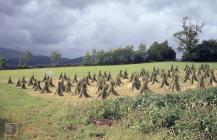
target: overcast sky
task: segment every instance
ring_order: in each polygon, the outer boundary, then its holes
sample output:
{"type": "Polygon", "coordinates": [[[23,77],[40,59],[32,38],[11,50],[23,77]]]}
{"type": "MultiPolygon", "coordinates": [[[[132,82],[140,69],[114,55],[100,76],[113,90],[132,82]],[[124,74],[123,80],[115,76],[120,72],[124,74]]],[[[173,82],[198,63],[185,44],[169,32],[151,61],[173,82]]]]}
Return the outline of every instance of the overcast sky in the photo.
{"type": "Polygon", "coordinates": [[[51,51],[56,50],[60,51],[63,56],[71,58],[83,55],[85,51],[90,50],[93,48],[102,49],[108,49],[118,47],[123,47],[129,44],[136,46],[141,42],[148,45],[155,41],[160,41],[168,40],[173,47],[177,46],[174,41],[173,34],[181,29],[181,25],[182,17],[187,16],[193,20],[206,23],[203,29],[203,32],[200,37],[202,39],[217,39],[217,0],[135,0],[0,0],[0,47],[10,48],[20,50],[24,50],[28,49],[37,54],[50,55],[51,51]]]}

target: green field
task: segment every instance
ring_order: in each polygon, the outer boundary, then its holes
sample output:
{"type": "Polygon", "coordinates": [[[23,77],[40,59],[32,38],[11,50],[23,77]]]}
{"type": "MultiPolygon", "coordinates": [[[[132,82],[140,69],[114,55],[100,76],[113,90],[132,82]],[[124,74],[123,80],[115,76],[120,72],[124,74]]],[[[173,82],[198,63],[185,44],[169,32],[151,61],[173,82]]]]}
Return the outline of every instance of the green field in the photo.
{"type": "MultiPolygon", "coordinates": [[[[39,96],[33,96],[24,90],[16,88],[15,85],[6,85],[9,75],[15,81],[23,76],[27,76],[27,80],[32,74],[39,78],[43,78],[44,74],[48,72],[52,77],[57,78],[61,72],[65,73],[71,77],[75,74],[77,74],[81,77],[86,75],[87,72],[96,73],[100,70],[102,71],[110,71],[114,75],[118,73],[121,70],[127,69],[129,73],[134,72],[139,72],[142,68],[151,71],[154,66],[161,69],[169,69],[172,63],[174,66],[178,65],[179,69],[183,69],[186,64],[191,65],[193,63],[175,62],[158,62],[156,63],[135,64],[129,65],[105,66],[72,67],[56,68],[47,68],[18,70],[1,70],[0,73],[0,139],[6,139],[4,136],[4,122],[11,122],[19,124],[19,132],[17,136],[10,138],[13,139],[27,140],[32,139],[38,140],[55,139],[59,140],[70,139],[101,139],[97,136],[102,134],[105,138],[113,140],[120,139],[128,140],[135,139],[139,140],[148,139],[172,139],[176,138],[180,140],[183,136],[187,139],[197,138],[198,130],[194,130],[188,134],[187,129],[183,127],[183,135],[173,135],[174,133],[169,135],[169,130],[166,128],[155,129],[151,124],[143,120],[150,120],[144,116],[149,115],[140,110],[132,109],[132,113],[128,108],[127,104],[118,106],[123,108],[119,110],[124,114],[115,114],[117,111],[111,111],[111,108],[117,108],[111,104],[112,100],[107,100],[103,101],[99,100],[82,99],[81,103],[79,98],[76,101],[60,97],[56,98],[43,97],[39,96]],[[108,110],[115,115],[117,121],[111,127],[105,126],[98,127],[88,121],[94,116],[90,116],[94,114],[100,119],[108,110]],[[64,127],[71,125],[76,125],[76,130],[65,130],[64,127]],[[100,112],[101,107],[108,108],[108,109],[100,112]],[[146,126],[140,126],[143,122],[146,126]],[[97,109],[93,108],[98,105],[97,109]]],[[[202,101],[208,96],[210,91],[214,101],[214,109],[212,108],[208,114],[206,111],[207,107],[202,107],[197,111],[186,111],[186,113],[195,113],[192,118],[199,116],[203,118],[209,117],[209,113],[214,115],[210,123],[216,126],[211,129],[217,131],[216,117],[217,91],[216,87],[207,90],[201,91],[207,94],[200,93],[201,96],[197,97],[202,101]]],[[[172,109],[177,110],[181,109],[178,102],[177,105],[166,107],[159,107],[155,108],[158,112],[168,112],[172,109]]],[[[151,95],[147,97],[139,97],[145,99],[149,99],[153,101],[164,98],[162,95],[151,95]]],[[[121,97],[125,100],[128,101],[130,105],[134,106],[135,100],[139,102],[139,100],[135,97],[121,97]]],[[[187,98],[188,91],[184,93],[177,93],[178,98],[182,99],[187,98]]],[[[217,63],[207,63],[212,68],[217,69],[217,63]]],[[[193,93],[188,96],[193,101],[198,102],[194,97],[195,93],[193,93]]],[[[146,109],[150,114],[155,113],[152,109],[146,109]]],[[[194,63],[195,67],[199,67],[202,63],[194,63]]],[[[183,116],[188,114],[183,114],[178,111],[183,116]]],[[[177,123],[180,125],[184,125],[179,122],[177,123]]],[[[201,92],[200,90],[196,90],[197,92],[201,92]]],[[[191,129],[195,129],[193,125],[191,129]]],[[[212,137],[216,135],[212,133],[212,137]]],[[[156,113],[155,117],[158,118],[156,113]]],[[[120,99],[114,99],[118,101],[120,99]]],[[[164,113],[160,115],[165,115],[164,113]]]]}
{"type": "MultiPolygon", "coordinates": [[[[54,77],[58,77],[61,72],[65,73],[72,76],[72,75],[77,74],[80,76],[83,76],[87,74],[87,72],[96,73],[100,70],[103,72],[104,71],[109,71],[113,74],[117,74],[120,70],[124,70],[127,69],[129,73],[134,72],[140,72],[141,69],[144,68],[147,70],[151,71],[155,65],[156,68],[165,69],[169,69],[173,63],[174,66],[179,65],[177,66],[181,69],[184,69],[185,65],[187,64],[191,66],[193,64],[197,67],[205,63],[201,63],[181,62],[156,62],[154,63],[134,64],[125,65],[107,66],[88,66],[72,67],[52,68],[29,69],[25,70],[1,70],[0,73],[0,79],[1,81],[5,79],[7,80],[9,75],[15,78],[19,78],[22,76],[30,77],[33,73],[34,73],[36,77],[43,77],[45,73],[51,74],[53,78],[54,77]]],[[[214,63],[206,63],[204,64],[209,64],[211,68],[213,68],[217,69],[217,63],[213,62],[214,63]]]]}

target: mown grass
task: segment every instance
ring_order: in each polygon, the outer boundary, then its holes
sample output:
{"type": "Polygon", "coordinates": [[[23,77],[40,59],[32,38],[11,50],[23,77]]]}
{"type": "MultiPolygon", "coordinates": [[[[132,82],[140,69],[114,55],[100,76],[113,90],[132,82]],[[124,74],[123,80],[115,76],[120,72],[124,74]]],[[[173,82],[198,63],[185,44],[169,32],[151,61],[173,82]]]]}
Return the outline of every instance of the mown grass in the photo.
{"type": "MultiPolygon", "coordinates": [[[[151,114],[154,116],[160,115],[159,121],[165,120],[166,116],[164,112],[169,113],[170,110],[175,111],[176,109],[180,110],[181,104],[174,102],[173,107],[162,107],[166,96],[158,95],[152,95],[136,97],[127,97],[119,98],[113,101],[109,100],[101,101],[92,101],[88,100],[79,104],[79,99],[75,102],[70,100],[66,100],[51,98],[45,98],[37,96],[31,96],[24,90],[22,90],[10,85],[5,84],[7,81],[9,75],[15,80],[23,76],[30,77],[33,73],[38,77],[43,77],[45,73],[51,74],[55,78],[59,76],[60,72],[65,72],[69,75],[77,74],[80,76],[86,75],[88,71],[95,73],[100,70],[105,71],[110,71],[113,75],[118,73],[121,70],[127,69],[129,73],[139,71],[144,67],[148,70],[152,70],[153,66],[166,69],[170,68],[171,64],[175,66],[178,65],[180,69],[183,69],[186,63],[180,62],[161,62],[157,63],[136,64],[130,65],[104,66],[73,67],[33,69],[23,70],[4,70],[0,71],[0,139],[7,139],[3,136],[4,128],[4,122],[15,122],[19,124],[19,132],[15,139],[25,140],[34,139],[40,140],[53,139],[96,139],[95,135],[102,133],[106,138],[111,140],[118,139],[130,140],[133,139],[141,140],[146,139],[173,139],[175,138],[180,139],[185,136],[186,139],[196,139],[199,134],[198,131],[187,133],[189,129],[177,129],[184,132],[182,136],[175,133],[167,134],[170,133],[170,128],[160,127],[151,123],[153,120],[147,116],[151,114]],[[110,119],[115,119],[119,121],[110,127],[103,126],[101,127],[97,127],[90,122],[94,117],[103,118],[106,116],[110,119]],[[127,104],[121,106],[121,109],[112,114],[111,109],[115,109],[119,108],[112,103],[116,101],[118,102],[123,99],[127,104]],[[145,111],[138,108],[143,100],[147,101],[152,108],[145,111]],[[71,131],[62,129],[68,125],[77,125],[79,129],[71,131]],[[94,108],[95,103],[96,104],[104,105],[100,108],[94,108]],[[149,113],[154,109],[156,112],[149,113]],[[151,132],[147,132],[148,129],[151,132]]],[[[184,95],[189,95],[189,99],[193,101],[200,101],[195,96],[198,92],[201,96],[205,93],[204,99],[209,96],[209,92],[215,93],[214,99],[216,102],[216,89],[199,92],[198,90],[195,94],[186,92],[187,93],[177,93],[180,98],[184,95]]],[[[205,110],[209,108],[197,106],[198,110],[193,111],[193,114],[187,110],[186,112],[185,116],[189,115],[194,115],[195,121],[198,116],[206,118],[210,113],[205,110]]],[[[217,63],[208,63],[211,68],[217,69],[217,63]]],[[[182,124],[180,120],[176,124],[178,124],[183,127],[190,124],[182,124]]],[[[212,115],[216,115],[216,107],[212,111],[212,115]]],[[[194,63],[196,68],[202,63],[194,63]]],[[[148,104],[143,104],[139,107],[144,108],[148,104]]],[[[174,130],[177,130],[174,125],[173,124],[174,130]]],[[[190,65],[193,63],[188,63],[186,64],[190,65]]],[[[183,120],[190,118],[182,118],[183,120]]]]}

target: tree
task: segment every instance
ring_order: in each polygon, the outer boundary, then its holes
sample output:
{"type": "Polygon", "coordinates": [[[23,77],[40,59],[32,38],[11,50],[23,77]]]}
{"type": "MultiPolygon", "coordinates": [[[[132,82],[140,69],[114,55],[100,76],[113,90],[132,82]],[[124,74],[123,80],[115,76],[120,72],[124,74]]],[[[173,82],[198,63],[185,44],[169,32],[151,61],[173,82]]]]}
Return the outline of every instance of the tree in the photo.
{"type": "Polygon", "coordinates": [[[146,44],[145,46],[142,42],[139,46],[137,51],[135,51],[134,61],[135,63],[139,63],[144,62],[147,56],[146,49],[146,44]]]}
{"type": "Polygon", "coordinates": [[[134,58],[134,53],[133,46],[131,45],[126,46],[125,48],[121,48],[115,49],[113,52],[113,56],[116,58],[113,58],[115,64],[121,64],[132,63],[134,58]]]}
{"type": "Polygon", "coordinates": [[[98,50],[94,49],[92,51],[91,59],[91,63],[94,64],[95,64],[96,57],[97,51],[98,50]]]}
{"type": "Polygon", "coordinates": [[[198,62],[205,61],[216,62],[217,60],[217,40],[203,40],[205,41],[201,41],[203,42],[199,44],[195,47],[190,50],[189,53],[183,56],[183,60],[188,61],[200,61],[198,62]]]}
{"type": "Polygon", "coordinates": [[[51,54],[51,58],[52,62],[54,65],[58,65],[60,62],[61,57],[61,53],[57,52],[58,51],[53,51],[51,54]]]}
{"type": "Polygon", "coordinates": [[[89,52],[86,52],[85,56],[82,58],[82,64],[85,65],[90,65],[91,63],[91,56],[89,52]]]}
{"type": "Polygon", "coordinates": [[[26,51],[21,55],[20,60],[20,65],[24,65],[25,66],[31,61],[33,54],[29,51],[28,50],[26,51]]]}
{"type": "Polygon", "coordinates": [[[139,46],[139,49],[138,50],[144,53],[146,50],[146,44],[145,46],[142,42],[139,46]]]}
{"type": "Polygon", "coordinates": [[[101,50],[96,53],[95,64],[100,65],[104,64],[103,63],[103,59],[105,54],[105,51],[103,50],[101,50]]]}
{"type": "Polygon", "coordinates": [[[175,33],[174,36],[177,40],[179,44],[179,46],[178,50],[183,52],[183,56],[188,55],[189,51],[196,46],[199,40],[198,38],[198,34],[202,32],[203,24],[199,25],[198,23],[196,24],[192,24],[190,19],[188,17],[184,17],[183,20],[182,27],[182,31],[175,33]]]}
{"type": "Polygon", "coordinates": [[[129,45],[125,47],[122,51],[122,55],[123,55],[121,63],[122,62],[126,64],[127,63],[132,63],[134,59],[134,53],[133,46],[131,45],[129,45]]]}
{"type": "Polygon", "coordinates": [[[5,57],[0,57],[0,69],[4,68],[6,64],[6,62],[4,58],[5,57]]]}
{"type": "Polygon", "coordinates": [[[147,51],[148,55],[148,60],[151,61],[159,61],[174,60],[176,59],[176,53],[172,47],[169,47],[168,43],[169,42],[165,41],[161,43],[155,42],[151,45],[147,51]]]}

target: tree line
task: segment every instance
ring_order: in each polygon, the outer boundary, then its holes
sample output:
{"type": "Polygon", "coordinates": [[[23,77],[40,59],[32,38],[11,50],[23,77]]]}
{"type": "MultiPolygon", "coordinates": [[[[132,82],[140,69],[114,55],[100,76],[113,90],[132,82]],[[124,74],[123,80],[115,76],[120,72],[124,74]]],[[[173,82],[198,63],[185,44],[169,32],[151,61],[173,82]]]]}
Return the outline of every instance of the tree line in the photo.
{"type": "Polygon", "coordinates": [[[167,41],[165,41],[161,43],[155,42],[151,45],[150,45],[149,49],[142,43],[139,45],[137,49],[134,49],[134,46],[130,45],[126,46],[127,47],[111,49],[107,51],[103,50],[99,50],[93,49],[91,53],[87,51],[83,58],[82,63],[84,65],[104,65],[121,64],[136,63],[140,63],[150,61],[172,61],[176,60],[176,54],[175,50],[171,47],[169,46],[167,41]]]}
{"type": "MultiPolygon", "coordinates": [[[[172,47],[168,46],[168,42],[165,41],[161,43],[155,42],[146,50],[146,46],[144,44],[140,44],[137,50],[134,50],[133,46],[129,45],[123,48],[112,49],[108,51],[100,50],[98,51],[94,49],[91,54],[88,52],[84,55],[82,63],[84,65],[96,65],[115,64],[138,63],[152,61],[161,61],[176,60],[176,52],[172,47]]],[[[217,40],[212,39],[208,40],[205,40],[201,42],[199,40],[199,35],[202,31],[204,24],[197,24],[199,23],[194,24],[188,17],[184,17],[182,24],[182,30],[176,33],[174,33],[174,37],[178,44],[178,52],[182,54],[181,61],[199,61],[199,62],[203,61],[216,62],[217,60],[217,40]]]]}

